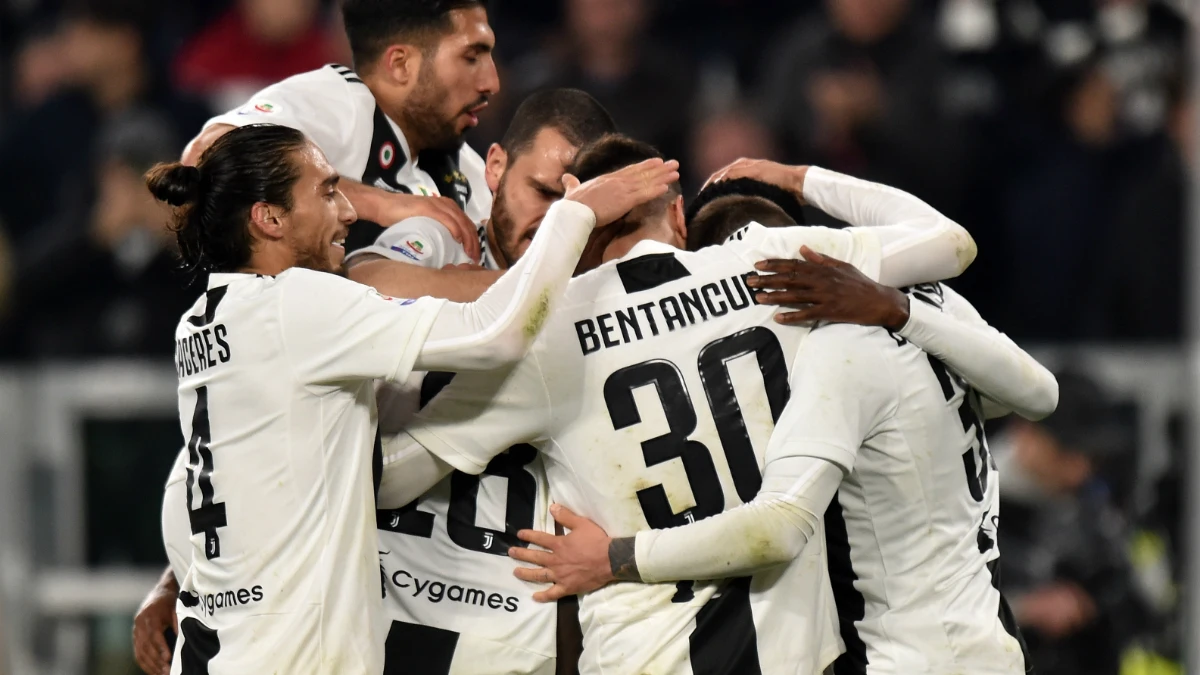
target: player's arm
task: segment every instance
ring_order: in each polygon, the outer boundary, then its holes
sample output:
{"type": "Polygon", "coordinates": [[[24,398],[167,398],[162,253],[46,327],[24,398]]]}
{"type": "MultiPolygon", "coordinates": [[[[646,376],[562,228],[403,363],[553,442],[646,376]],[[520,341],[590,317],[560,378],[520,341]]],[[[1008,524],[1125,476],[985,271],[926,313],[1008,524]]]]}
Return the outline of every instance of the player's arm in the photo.
{"type": "Polygon", "coordinates": [[[385,295],[400,297],[438,297],[457,302],[471,302],[478,299],[500,276],[501,271],[442,269],[446,266],[470,262],[469,257],[441,223],[429,217],[413,217],[401,221],[381,231],[370,245],[348,253],[346,260],[347,275],[350,279],[373,287],[385,295]]]}
{"type": "Polygon", "coordinates": [[[964,297],[944,285],[937,285],[944,298],[941,308],[937,304],[937,297],[921,297],[932,291],[917,289],[911,292],[910,318],[897,333],[940,360],[960,375],[983,396],[984,414],[990,419],[1014,412],[1030,420],[1039,420],[1053,413],[1058,403],[1058,383],[1053,374],[1007,336],[987,323],[964,297]]]}
{"type": "Polygon", "coordinates": [[[942,284],[917,286],[907,294],[873,281],[847,263],[808,250],[804,260],[767,260],[777,282],[772,287],[784,289],[755,294],[758,302],[797,308],[777,315],[775,320],[786,325],[831,322],[881,326],[907,339],[957,372],[985,397],[985,413],[991,418],[1015,412],[1029,419],[1040,419],[1055,411],[1059,391],[1053,374],[1005,335],[988,324],[965,298],[942,284]]]}
{"type": "Polygon", "coordinates": [[[524,529],[518,536],[550,551],[511,549],[511,557],[543,566],[544,570],[523,568],[514,572],[520,579],[556,583],[553,588],[534,597],[541,601],[592,590],[612,580],[655,582],[744,576],[795,559],[818,532],[823,515],[865,440],[885,429],[896,408],[896,387],[881,345],[865,328],[835,325],[817,329],[802,343],[790,378],[792,394],[769,441],[761,491],[752,501],[733,509],[681,527],[640,532],[634,537],[610,540],[589,522],[562,522],[573,531],[562,538],[524,529]]]}
{"type": "Polygon", "coordinates": [[[564,291],[594,225],[612,223],[631,208],[663,195],[672,181],[678,180],[677,163],[654,159],[582,183],[570,176],[564,177],[567,197],[551,206],[525,256],[474,303],[449,303],[437,299],[398,300],[382,296],[372,289],[337,276],[290,269],[283,278],[281,320],[284,342],[299,380],[307,384],[336,384],[363,379],[405,379],[412,370],[470,371],[495,369],[519,361],[541,329],[554,302],[564,291]]]}
{"type": "Polygon", "coordinates": [[[845,231],[823,228],[770,228],[770,237],[783,245],[778,257],[792,257],[804,245],[819,252],[850,262],[872,278],[890,286],[898,287],[959,276],[973,261],[977,252],[974,240],[964,228],[916,197],[901,190],[816,167],[783,165],[767,161],[742,159],[719,172],[709,181],[746,177],[773,183],[792,191],[802,200],[853,226],[845,231]]]}
{"type": "Polygon", "coordinates": [[[428,404],[400,434],[383,438],[383,469],[378,499],[380,508],[397,508],[420,496],[454,469],[471,474],[480,474],[494,457],[513,445],[536,442],[544,438],[552,413],[551,399],[535,352],[513,368],[501,371],[460,373],[428,404]]]}

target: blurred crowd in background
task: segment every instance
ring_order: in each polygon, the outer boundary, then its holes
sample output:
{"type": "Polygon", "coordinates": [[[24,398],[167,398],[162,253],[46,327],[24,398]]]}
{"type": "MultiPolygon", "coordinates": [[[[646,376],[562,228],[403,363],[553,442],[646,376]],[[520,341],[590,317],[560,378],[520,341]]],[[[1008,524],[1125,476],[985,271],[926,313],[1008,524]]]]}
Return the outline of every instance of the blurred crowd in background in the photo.
{"type": "MultiPolygon", "coordinates": [[[[955,284],[989,321],[1023,343],[1180,343],[1184,322],[1184,240],[1191,133],[1186,44],[1191,30],[1179,3],[1151,0],[491,0],[502,87],[468,141],[481,153],[500,136],[522,96],[544,86],[573,86],[592,92],[612,113],[622,130],[681,160],[689,194],[715,169],[743,155],[826,167],[910,190],[969,228],[981,248],[977,264],[955,284]]],[[[292,74],[350,58],[332,1],[320,0],[0,0],[0,360],[19,364],[96,357],[169,357],[174,323],[199,292],[175,268],[170,236],[140,177],[153,163],[174,158],[210,115],[241,104],[257,89],[292,74]]],[[[1179,516],[1182,421],[1174,423],[1176,458],[1148,503],[1133,504],[1130,467],[1136,455],[1136,411],[1079,372],[1062,374],[1062,410],[1044,424],[1016,422],[997,430],[992,443],[1003,473],[1003,580],[1043,674],[1172,673],[1178,657],[1179,516]]]]}

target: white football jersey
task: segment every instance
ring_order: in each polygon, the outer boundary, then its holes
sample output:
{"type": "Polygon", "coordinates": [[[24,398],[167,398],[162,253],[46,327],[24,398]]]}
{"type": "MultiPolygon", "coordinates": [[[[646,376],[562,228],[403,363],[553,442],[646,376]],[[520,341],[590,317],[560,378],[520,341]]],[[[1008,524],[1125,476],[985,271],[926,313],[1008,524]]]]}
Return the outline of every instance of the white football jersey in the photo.
{"type": "MultiPolygon", "coordinates": [[[[615,537],[631,536],[642,530],[675,526],[719,513],[754,498],[759,488],[765,451],[775,420],[788,400],[787,372],[806,329],[776,324],[774,307],[758,305],[744,282],[758,259],[791,256],[804,245],[851,263],[876,279],[880,263],[879,239],[868,229],[767,228],[751,223],[736,241],[690,254],[649,240],[637,244],[627,256],[573,279],[564,298],[526,359],[505,378],[461,373],[408,431],[417,441],[463,471],[479,472],[499,447],[526,441],[539,449],[545,458],[552,500],[590,518],[615,537]]],[[[823,546],[810,545],[796,562],[750,579],[674,584],[614,583],[581,599],[580,616],[585,636],[581,673],[819,673],[840,651],[823,546]]]]}
{"type": "MultiPolygon", "coordinates": [[[[509,546],[526,546],[514,535],[526,527],[553,533],[554,524],[548,513],[548,490],[542,461],[533,447],[520,446],[496,458],[480,477],[455,471],[417,501],[402,508],[378,511],[380,564],[385,596],[383,612],[389,624],[387,660],[430,675],[493,675],[553,672],[556,653],[557,606],[532,602],[533,585],[513,577],[509,546]],[[415,642],[425,646],[417,653],[410,648],[415,642]]],[[[374,253],[401,262],[436,269],[448,264],[468,261],[463,249],[438,222],[425,218],[409,218],[384,230],[373,244],[355,253],[374,253]]],[[[378,393],[382,434],[394,433],[404,428],[418,408],[428,402],[454,375],[450,373],[415,373],[403,384],[383,383],[378,393]]],[[[482,250],[487,251],[486,228],[479,226],[482,250]]],[[[494,256],[487,254],[483,260],[494,268],[494,256]]]]}
{"type": "MultiPolygon", "coordinates": [[[[998,559],[998,473],[987,449],[978,395],[942,363],[905,340],[881,329],[833,324],[810,333],[792,370],[793,400],[776,431],[789,440],[779,447],[787,454],[822,458],[841,466],[848,474],[824,518],[830,570],[846,651],[834,667],[837,674],[906,675],[910,673],[1016,675],[1026,672],[1022,645],[992,575],[998,559]]],[[[932,283],[912,290],[913,301],[942,307],[944,286],[932,283]]]]}
{"type": "MultiPolygon", "coordinates": [[[[319,69],[299,74],[267,87],[253,96],[245,105],[209,120],[205,125],[224,124],[239,126],[262,123],[283,125],[303,131],[324,153],[331,164],[341,175],[384,189],[413,194],[451,197],[460,205],[471,220],[478,224],[490,217],[492,197],[484,176],[484,159],[465,143],[457,152],[424,151],[414,160],[407,141],[398,125],[381,111],[369,89],[349,67],[329,64],[319,69]]],[[[357,249],[372,245],[388,224],[360,221],[352,226],[346,245],[348,257],[357,249]]],[[[416,247],[405,247],[403,240],[388,243],[384,250],[399,260],[406,253],[417,260],[433,251],[422,251],[421,244],[431,247],[437,242],[418,240],[416,247]]],[[[484,230],[480,228],[484,266],[493,265],[484,230]]]]}
{"type": "Polygon", "coordinates": [[[188,453],[184,493],[190,526],[190,567],[182,580],[178,610],[183,644],[171,672],[244,673],[382,673],[384,640],[380,615],[381,595],[370,456],[376,436],[376,408],[373,380],[403,378],[410,371],[444,300],[393,300],[338,276],[294,268],[273,277],[245,274],[210,274],[207,291],[181,320],[176,332],[180,419],[188,453]]]}

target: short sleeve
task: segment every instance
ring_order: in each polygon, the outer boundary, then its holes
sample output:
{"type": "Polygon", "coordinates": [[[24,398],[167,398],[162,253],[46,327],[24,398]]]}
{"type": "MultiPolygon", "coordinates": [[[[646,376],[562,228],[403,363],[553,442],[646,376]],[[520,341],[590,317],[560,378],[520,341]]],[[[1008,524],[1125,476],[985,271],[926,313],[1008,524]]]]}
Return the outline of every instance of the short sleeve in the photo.
{"type": "Polygon", "coordinates": [[[513,445],[544,440],[549,429],[551,411],[548,393],[535,355],[531,354],[514,367],[500,371],[460,372],[417,416],[405,431],[421,445],[461,472],[476,474],[482,472],[491,459],[513,445]]]}
{"type": "Polygon", "coordinates": [[[400,299],[383,296],[371,288],[335,275],[293,268],[284,274],[279,320],[288,357],[300,381],[306,384],[329,384],[368,379],[404,380],[409,375],[433,323],[445,301],[431,298],[400,299]]]}
{"type": "Polygon", "coordinates": [[[768,444],[766,462],[788,456],[809,456],[830,461],[848,472],[852,470],[858,450],[866,439],[874,435],[894,413],[898,405],[897,392],[885,354],[890,339],[881,329],[839,324],[822,327],[810,332],[797,351],[790,378],[792,392],[768,444]]]}
{"type": "Polygon", "coordinates": [[[238,127],[254,124],[272,124],[290,127],[301,131],[315,143],[338,172],[352,176],[354,155],[352,139],[357,118],[353,94],[349,87],[356,86],[330,67],[325,67],[318,70],[300,74],[271,85],[260,91],[242,106],[209,120],[205,125],[226,124],[238,127]]]}
{"type": "Polygon", "coordinates": [[[367,254],[375,254],[399,262],[412,264],[431,269],[440,269],[447,265],[471,262],[464,249],[441,223],[430,217],[418,216],[405,219],[383,230],[371,245],[355,250],[347,256],[348,260],[367,254]]]}
{"type": "Polygon", "coordinates": [[[754,262],[768,258],[799,258],[801,246],[806,246],[821,254],[847,262],[857,268],[874,281],[879,279],[882,251],[878,236],[868,228],[835,229],[823,227],[801,226],[768,228],[752,222],[743,235],[740,246],[743,257],[754,262]]]}

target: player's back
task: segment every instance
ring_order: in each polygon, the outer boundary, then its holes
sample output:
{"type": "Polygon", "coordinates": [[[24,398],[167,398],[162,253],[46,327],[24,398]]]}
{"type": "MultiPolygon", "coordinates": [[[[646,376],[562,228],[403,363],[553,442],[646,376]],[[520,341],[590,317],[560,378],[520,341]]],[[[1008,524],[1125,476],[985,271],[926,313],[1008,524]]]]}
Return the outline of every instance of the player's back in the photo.
{"type": "MultiPolygon", "coordinates": [[[[538,446],[544,451],[553,500],[593,519],[613,537],[631,536],[640,530],[671,527],[701,519],[751,500],[759,490],[764,454],[773,425],[788,399],[788,368],[806,329],[782,326],[774,321],[775,308],[758,305],[745,281],[757,260],[798,251],[768,229],[754,225],[745,240],[689,254],[655,242],[641,242],[625,257],[575,279],[532,354],[545,380],[554,431],[538,446]]],[[[581,672],[814,673],[831,660],[838,650],[824,566],[825,552],[818,538],[795,563],[750,579],[672,584],[615,583],[580,600],[585,640],[581,672]]],[[[871,257],[863,251],[842,250],[839,254],[860,263],[871,257]]]]}
{"type": "Polygon", "coordinates": [[[376,636],[380,598],[369,452],[374,438],[374,394],[370,380],[321,383],[305,376],[306,364],[332,362],[337,353],[309,351],[291,319],[307,303],[340,303],[344,299],[321,294],[328,284],[352,284],[330,275],[294,268],[275,277],[240,274],[210,274],[209,290],[182,319],[176,331],[180,416],[187,445],[186,494],[191,531],[191,567],[181,581],[180,626],[185,646],[183,660],[213,673],[284,672],[379,672],[382,666],[382,636],[376,636]]]}
{"type": "MultiPolygon", "coordinates": [[[[838,662],[837,673],[1024,673],[1021,649],[1013,627],[1005,625],[1006,611],[992,578],[998,557],[998,477],[989,455],[980,417],[978,395],[939,361],[903,339],[880,330],[853,326],[822,327],[822,338],[840,343],[861,342],[863,359],[845,355],[862,364],[862,380],[879,380],[878,388],[891,389],[888,415],[864,442],[825,519],[831,576],[847,651],[838,662]]],[[[939,286],[931,285],[914,293],[915,300],[940,306],[939,286]]]]}

